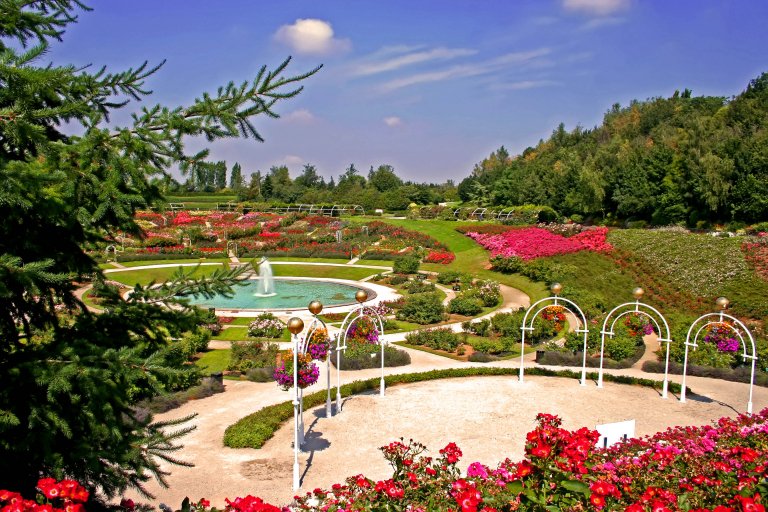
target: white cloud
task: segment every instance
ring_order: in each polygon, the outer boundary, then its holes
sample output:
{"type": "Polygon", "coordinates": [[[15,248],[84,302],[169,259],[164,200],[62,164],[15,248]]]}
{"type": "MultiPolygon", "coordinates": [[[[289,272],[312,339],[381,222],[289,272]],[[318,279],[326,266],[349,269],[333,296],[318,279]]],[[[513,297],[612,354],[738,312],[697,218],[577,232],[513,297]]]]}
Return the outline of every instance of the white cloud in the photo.
{"type": "Polygon", "coordinates": [[[334,37],[334,32],[329,22],[317,19],[297,19],[293,24],[281,26],[274,35],[275,40],[290,47],[297,53],[311,55],[327,55],[347,51],[351,46],[349,39],[341,39],[334,37]]]}
{"type": "Polygon", "coordinates": [[[587,21],[580,28],[581,30],[586,31],[594,30],[606,26],[612,26],[621,24],[625,23],[628,19],[621,17],[600,17],[598,18],[593,18],[587,21]]]}
{"type": "Polygon", "coordinates": [[[313,122],[317,118],[309,110],[305,109],[300,109],[288,113],[280,117],[284,122],[306,124],[313,122]]]}
{"type": "Polygon", "coordinates": [[[391,116],[383,119],[384,124],[385,124],[389,127],[396,127],[402,125],[402,119],[396,116],[391,116]]]}
{"type": "Polygon", "coordinates": [[[295,155],[287,155],[281,159],[281,163],[287,166],[296,166],[303,165],[306,161],[305,159],[299,156],[295,155]]]}
{"type": "Polygon", "coordinates": [[[605,16],[610,15],[619,11],[624,10],[629,7],[630,0],[563,0],[563,7],[567,10],[581,12],[588,15],[599,16],[605,16]]]}
{"type": "MultiPolygon", "coordinates": [[[[412,51],[412,49],[407,49],[408,53],[403,54],[383,60],[373,62],[361,63],[352,71],[352,76],[363,76],[376,74],[384,72],[396,70],[402,67],[434,60],[448,60],[460,57],[473,55],[477,53],[476,50],[458,48],[455,49],[439,47],[434,49],[419,51],[412,51]]],[[[379,55],[391,55],[395,53],[394,48],[389,48],[387,52],[379,55]]]]}
{"type": "Polygon", "coordinates": [[[492,90],[521,90],[537,88],[551,86],[560,85],[560,83],[552,80],[524,80],[520,81],[497,84],[492,86],[492,90]]]}
{"type": "Polygon", "coordinates": [[[526,64],[546,55],[552,52],[547,48],[542,48],[526,52],[517,52],[506,54],[490,60],[476,64],[454,66],[443,70],[421,73],[389,81],[381,86],[382,90],[386,92],[418,84],[484,75],[501,70],[513,64],[526,64]]]}

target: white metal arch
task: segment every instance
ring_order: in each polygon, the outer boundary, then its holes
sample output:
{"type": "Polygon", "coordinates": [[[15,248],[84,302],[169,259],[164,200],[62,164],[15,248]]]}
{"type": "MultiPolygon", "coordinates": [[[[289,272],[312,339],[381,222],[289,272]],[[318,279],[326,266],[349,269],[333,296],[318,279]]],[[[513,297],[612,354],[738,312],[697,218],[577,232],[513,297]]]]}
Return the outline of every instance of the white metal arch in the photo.
{"type": "MultiPolygon", "coordinates": [[[[577,304],[571,300],[560,297],[556,294],[553,296],[541,299],[530,306],[526,311],[521,328],[522,333],[521,338],[521,350],[519,376],[519,382],[524,382],[524,350],[526,333],[534,330],[533,323],[538,315],[547,308],[551,306],[561,306],[580,321],[581,326],[576,328],[575,332],[583,335],[583,361],[580,385],[586,386],[586,362],[588,329],[585,315],[577,304]],[[531,317],[530,313],[538,307],[531,317]],[[565,305],[561,304],[563,301],[565,305]]],[[[553,285],[554,288],[560,285],[553,285]]]]}
{"type": "Polygon", "coordinates": [[[668,381],[669,355],[671,339],[669,326],[664,316],[655,308],[639,301],[643,294],[642,289],[635,289],[636,301],[622,304],[616,307],[609,312],[604,321],[601,331],[601,338],[600,361],[597,387],[603,388],[603,368],[605,337],[607,335],[613,337],[615,333],[613,329],[617,321],[622,317],[628,314],[635,313],[641,314],[651,320],[655,326],[658,337],[658,341],[666,343],[665,368],[662,392],[662,398],[666,399],[668,395],[668,381]],[[611,321],[609,330],[607,329],[609,320],[611,321]],[[613,315],[622,310],[617,316],[613,315]],[[662,324],[664,328],[662,333],[662,324]]]}
{"type": "Polygon", "coordinates": [[[346,344],[348,331],[355,321],[363,317],[372,317],[375,324],[378,328],[379,334],[379,344],[381,348],[381,367],[380,390],[380,396],[384,396],[385,392],[384,369],[384,348],[386,344],[383,338],[384,332],[383,321],[380,315],[372,308],[368,308],[361,303],[360,305],[348,313],[341,324],[340,333],[337,338],[336,353],[337,360],[336,364],[337,376],[336,414],[340,413],[342,409],[340,375],[340,364],[341,352],[348,348],[346,344]]]}
{"type": "Polygon", "coordinates": [[[684,403],[686,400],[686,379],[689,347],[693,347],[694,351],[698,346],[697,341],[699,336],[704,329],[717,324],[721,324],[727,326],[738,338],[743,349],[742,358],[751,360],[751,374],[749,392],[749,396],[747,404],[747,413],[751,414],[753,405],[752,401],[756,359],[757,361],[756,348],[753,336],[747,327],[738,319],[722,311],[718,313],[711,313],[703,315],[696,319],[691,325],[686,336],[684,361],[682,379],[682,387],[681,391],[680,402],[684,403]],[[746,333],[746,339],[750,341],[751,355],[747,351],[748,347],[745,338],[744,333],[746,333]],[[702,324],[696,331],[692,342],[691,335],[698,324],[702,324]]]}

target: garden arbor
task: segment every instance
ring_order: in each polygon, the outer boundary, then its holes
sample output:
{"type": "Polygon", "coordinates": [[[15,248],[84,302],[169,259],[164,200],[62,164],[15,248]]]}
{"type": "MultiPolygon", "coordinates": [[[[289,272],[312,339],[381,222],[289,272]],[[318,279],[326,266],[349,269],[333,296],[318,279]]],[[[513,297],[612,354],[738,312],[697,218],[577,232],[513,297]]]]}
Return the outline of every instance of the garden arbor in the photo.
{"type": "Polygon", "coordinates": [[[558,296],[562,291],[562,286],[558,283],[554,283],[551,287],[552,296],[541,299],[530,306],[524,316],[521,328],[522,333],[521,338],[521,349],[519,377],[519,382],[523,382],[524,378],[524,350],[526,333],[534,330],[533,323],[538,316],[550,308],[556,307],[560,307],[569,312],[580,321],[580,325],[574,330],[583,336],[583,364],[580,385],[586,385],[586,364],[587,342],[588,331],[586,319],[582,311],[576,303],[568,299],[563,298],[558,296]]]}
{"type": "Polygon", "coordinates": [[[666,343],[665,360],[665,368],[662,393],[662,398],[667,398],[668,392],[668,378],[670,347],[671,339],[669,326],[664,316],[655,308],[640,301],[644,294],[644,290],[638,286],[632,292],[636,302],[623,303],[611,310],[605,318],[601,331],[600,361],[597,387],[603,388],[603,366],[605,342],[606,335],[612,338],[615,334],[614,329],[618,320],[629,315],[641,315],[647,318],[654,326],[660,343],[666,343]]]}
{"type": "Polygon", "coordinates": [[[380,346],[381,367],[380,390],[380,396],[384,396],[385,392],[384,369],[384,350],[385,342],[383,339],[383,320],[380,314],[374,309],[365,307],[364,303],[368,298],[368,293],[364,290],[359,290],[354,297],[360,305],[349,312],[342,322],[340,329],[340,333],[337,338],[336,351],[337,386],[336,403],[336,414],[340,413],[342,408],[341,397],[340,371],[341,361],[341,353],[348,348],[346,344],[349,332],[356,323],[366,318],[370,318],[378,332],[377,339],[380,346]]]}
{"type": "MultiPolygon", "coordinates": [[[[700,335],[705,332],[705,340],[715,342],[715,340],[706,340],[707,337],[718,336],[718,349],[721,339],[723,343],[736,342],[741,346],[742,350],[741,358],[751,361],[751,372],[747,413],[752,413],[752,401],[755,371],[755,366],[757,358],[754,340],[750,331],[741,321],[725,312],[729,304],[729,300],[724,297],[719,297],[716,302],[720,309],[719,313],[711,313],[700,316],[690,326],[686,338],[680,402],[686,402],[686,380],[689,346],[695,350],[698,346],[697,342],[700,335]],[[726,338],[730,335],[737,338],[726,338]],[[751,348],[751,354],[747,350],[751,348]]],[[[737,351],[739,346],[733,347],[737,351]]]]}

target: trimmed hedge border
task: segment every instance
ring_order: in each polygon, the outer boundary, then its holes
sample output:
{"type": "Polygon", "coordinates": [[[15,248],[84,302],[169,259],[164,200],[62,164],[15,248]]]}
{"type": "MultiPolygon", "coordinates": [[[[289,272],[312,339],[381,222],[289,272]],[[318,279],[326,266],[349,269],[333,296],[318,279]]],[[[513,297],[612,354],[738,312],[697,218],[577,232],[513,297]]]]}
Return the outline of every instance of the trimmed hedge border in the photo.
{"type": "MultiPolygon", "coordinates": [[[[223,445],[232,448],[260,448],[271,438],[281,425],[293,417],[293,406],[290,400],[265,407],[237,421],[226,429],[223,440],[223,445]]],[[[434,370],[425,372],[389,375],[384,378],[387,387],[398,385],[442,379],[483,376],[517,376],[520,368],[480,368],[474,367],[434,370]]],[[[661,381],[620,375],[604,374],[603,381],[661,389],[663,384],[661,381]]],[[[375,377],[370,379],[348,383],[341,387],[343,397],[379,389],[380,377],[375,377]]],[[[541,368],[525,368],[525,374],[532,376],[544,376],[580,379],[582,373],[570,370],[549,370],[541,368]]],[[[304,396],[304,410],[324,404],[326,399],[326,389],[304,396]]],[[[669,391],[679,393],[681,388],[680,384],[669,382],[669,391]]],[[[591,380],[597,380],[598,376],[597,372],[589,372],[586,377],[591,380]]],[[[689,394],[691,389],[687,388],[689,394]]]]}
{"type": "MultiPolygon", "coordinates": [[[[742,366],[736,369],[726,368],[718,368],[696,365],[688,363],[687,376],[694,376],[719,379],[733,382],[746,383],[750,383],[750,368],[746,366],[742,366]]],[[[649,373],[664,373],[664,362],[650,360],[643,363],[642,370],[649,373]]],[[[764,387],[768,387],[768,374],[756,369],[754,381],[754,385],[764,387]]],[[[683,365],[670,360],[669,365],[669,374],[680,375],[682,374],[683,365]]]]}

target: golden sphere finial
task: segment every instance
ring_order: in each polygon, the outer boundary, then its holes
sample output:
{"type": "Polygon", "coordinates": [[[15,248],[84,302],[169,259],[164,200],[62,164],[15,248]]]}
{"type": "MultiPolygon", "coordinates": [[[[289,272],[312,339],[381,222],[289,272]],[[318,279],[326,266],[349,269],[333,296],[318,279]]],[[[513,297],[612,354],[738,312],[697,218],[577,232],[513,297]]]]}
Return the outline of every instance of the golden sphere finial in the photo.
{"type": "Polygon", "coordinates": [[[562,292],[563,286],[559,283],[553,283],[550,288],[552,293],[557,296],[558,295],[562,292]]]}
{"type": "Polygon", "coordinates": [[[362,304],[364,302],[368,299],[368,293],[364,290],[358,290],[355,295],[355,299],[360,303],[362,304]]]}
{"type": "Polygon", "coordinates": [[[722,310],[723,310],[727,309],[730,303],[729,299],[726,298],[721,296],[716,299],[716,303],[718,307],[722,310]]]}
{"type": "Polygon", "coordinates": [[[308,306],[308,310],[314,315],[318,315],[323,309],[323,305],[320,301],[317,300],[311,301],[308,306]]]}
{"type": "Polygon", "coordinates": [[[301,332],[304,328],[304,323],[302,319],[298,317],[293,317],[289,319],[287,326],[288,330],[294,335],[296,335],[301,332]]]}
{"type": "Polygon", "coordinates": [[[636,300],[638,300],[638,301],[643,297],[644,293],[644,289],[641,287],[637,287],[633,289],[632,293],[636,300]]]}

